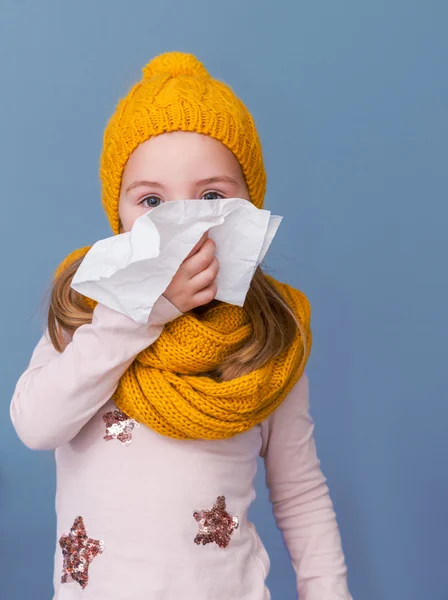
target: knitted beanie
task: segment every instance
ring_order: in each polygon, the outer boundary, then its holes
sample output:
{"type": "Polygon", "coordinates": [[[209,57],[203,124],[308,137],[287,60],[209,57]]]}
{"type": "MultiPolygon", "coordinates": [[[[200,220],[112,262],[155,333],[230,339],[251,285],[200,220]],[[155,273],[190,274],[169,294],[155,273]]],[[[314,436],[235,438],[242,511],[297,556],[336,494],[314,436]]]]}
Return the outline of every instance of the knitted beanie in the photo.
{"type": "Polygon", "coordinates": [[[102,202],[114,234],[119,232],[118,206],[122,174],[128,159],[137,146],[152,137],[166,132],[187,131],[205,134],[223,143],[234,155],[241,166],[252,203],[262,209],[266,185],[266,178],[260,141],[252,117],[244,105],[227,85],[212,78],[202,64],[191,54],[169,52],[156,57],[142,69],[142,80],[132,87],[126,97],[121,99],[105,130],[100,165],[100,177],[102,185],[102,202]]]}

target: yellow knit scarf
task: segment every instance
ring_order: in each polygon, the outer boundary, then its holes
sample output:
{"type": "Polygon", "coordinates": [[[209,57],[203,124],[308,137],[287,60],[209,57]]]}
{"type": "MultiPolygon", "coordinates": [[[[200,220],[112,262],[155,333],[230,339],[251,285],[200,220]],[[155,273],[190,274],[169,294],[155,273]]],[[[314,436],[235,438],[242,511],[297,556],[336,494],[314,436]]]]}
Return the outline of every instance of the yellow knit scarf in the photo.
{"type": "MultiPolygon", "coordinates": [[[[257,370],[229,381],[219,382],[203,374],[214,370],[227,357],[240,348],[252,333],[252,324],[244,308],[221,302],[200,315],[189,312],[166,324],[157,340],[139,354],[121,378],[113,398],[117,406],[130,417],[165,436],[180,439],[224,439],[246,431],[265,420],[282,402],[303,373],[311,347],[310,307],[307,299],[300,291],[267,275],[269,281],[286,300],[301,324],[304,339],[299,331],[289,348],[257,370]]],[[[83,249],[74,253],[60,265],[56,274],[78,255],[87,251],[83,249]]]]}

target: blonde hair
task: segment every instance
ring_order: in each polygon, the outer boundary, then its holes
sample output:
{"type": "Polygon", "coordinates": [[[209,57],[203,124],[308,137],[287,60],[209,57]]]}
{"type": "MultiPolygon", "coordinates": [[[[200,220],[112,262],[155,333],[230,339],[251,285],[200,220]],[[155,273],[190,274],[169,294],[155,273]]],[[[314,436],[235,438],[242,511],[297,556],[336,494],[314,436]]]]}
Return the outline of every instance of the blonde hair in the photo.
{"type": "MultiPolygon", "coordinates": [[[[214,373],[203,374],[222,381],[231,380],[254,371],[287,349],[299,330],[304,344],[308,341],[303,326],[296,317],[286,301],[270,284],[260,266],[256,270],[246,297],[244,307],[252,322],[253,332],[243,347],[227,358],[214,373]]],[[[56,276],[52,286],[48,312],[48,332],[53,345],[57,351],[62,352],[68,344],[67,333],[70,338],[78,328],[85,324],[91,323],[93,311],[86,298],[70,287],[74,275],[83,259],[80,257],[64,269],[56,276]]],[[[195,308],[193,312],[200,313],[207,309],[207,305],[195,308]]]]}

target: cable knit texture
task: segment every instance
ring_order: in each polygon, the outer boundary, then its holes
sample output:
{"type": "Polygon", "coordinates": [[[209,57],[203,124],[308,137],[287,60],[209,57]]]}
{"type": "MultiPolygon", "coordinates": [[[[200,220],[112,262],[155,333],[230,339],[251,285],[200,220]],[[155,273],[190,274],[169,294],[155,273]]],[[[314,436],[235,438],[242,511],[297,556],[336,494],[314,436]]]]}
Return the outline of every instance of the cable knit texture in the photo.
{"type": "Polygon", "coordinates": [[[212,78],[202,64],[191,54],[171,52],[156,57],[142,69],[143,77],[119,103],[105,130],[100,166],[100,176],[102,184],[102,202],[114,233],[119,233],[118,203],[123,170],[129,157],[138,145],[154,136],[167,132],[188,131],[207,135],[221,142],[235,155],[241,166],[248,188],[251,200],[258,208],[262,208],[266,186],[266,178],[260,141],[251,115],[229,86],[212,78]]]}
{"type": "Polygon", "coordinates": [[[229,381],[219,382],[203,375],[219,366],[223,360],[239,349],[252,333],[252,324],[245,311],[240,307],[222,303],[210,309],[201,318],[190,312],[167,324],[156,342],[138,355],[136,359],[122,377],[114,396],[117,406],[131,417],[166,436],[183,439],[224,439],[246,431],[265,420],[281,403],[302,374],[310,348],[311,340],[309,325],[309,305],[304,296],[286,284],[281,284],[271,280],[279,292],[284,295],[307,333],[306,341],[298,334],[289,348],[257,370],[229,381]]]}

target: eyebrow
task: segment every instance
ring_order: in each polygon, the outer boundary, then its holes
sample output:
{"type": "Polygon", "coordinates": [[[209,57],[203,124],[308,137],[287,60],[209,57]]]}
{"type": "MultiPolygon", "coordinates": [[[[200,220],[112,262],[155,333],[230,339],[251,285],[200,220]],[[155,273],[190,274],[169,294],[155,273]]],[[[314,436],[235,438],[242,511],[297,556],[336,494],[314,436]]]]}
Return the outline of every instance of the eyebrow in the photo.
{"type": "MultiPolygon", "coordinates": [[[[197,181],[195,185],[210,185],[218,183],[227,183],[235,186],[239,185],[235,178],[225,175],[220,175],[218,176],[214,176],[197,181]]],[[[139,180],[132,183],[126,190],[126,193],[133,189],[137,187],[150,187],[162,189],[165,187],[161,183],[154,181],[143,180],[139,180]]]]}
{"type": "Polygon", "coordinates": [[[137,187],[144,187],[163,188],[164,186],[158,182],[153,181],[141,180],[140,181],[136,181],[131,184],[126,190],[126,192],[128,192],[133,189],[137,187]]]}
{"type": "Polygon", "coordinates": [[[237,180],[229,176],[225,175],[221,175],[219,176],[215,176],[207,178],[197,181],[197,185],[209,185],[217,183],[228,183],[237,186],[238,184],[237,180]]]}

